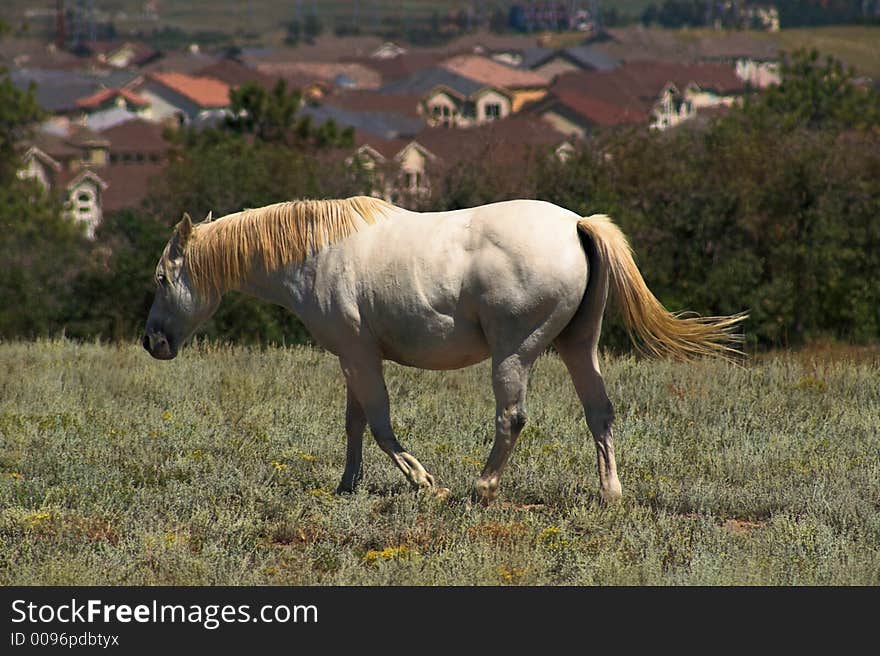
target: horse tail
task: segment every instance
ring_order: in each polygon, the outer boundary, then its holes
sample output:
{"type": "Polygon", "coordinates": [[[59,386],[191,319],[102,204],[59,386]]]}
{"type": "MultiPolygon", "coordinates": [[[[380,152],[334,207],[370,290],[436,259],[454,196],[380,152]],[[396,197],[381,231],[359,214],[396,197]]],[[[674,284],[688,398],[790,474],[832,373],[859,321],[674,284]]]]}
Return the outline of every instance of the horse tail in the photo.
{"type": "MultiPolygon", "coordinates": [[[[727,316],[701,317],[669,312],[650,291],[635,263],[630,245],[622,231],[606,215],[593,215],[578,220],[578,228],[591,244],[585,244],[590,267],[590,278],[607,279],[611,292],[616,299],[629,335],[636,347],[652,356],[667,356],[684,359],[707,356],[731,359],[743,353],[735,346],[742,342],[742,337],[733,331],[749,314],[743,313],[727,316]]],[[[594,285],[588,284],[587,295],[594,285]]]]}

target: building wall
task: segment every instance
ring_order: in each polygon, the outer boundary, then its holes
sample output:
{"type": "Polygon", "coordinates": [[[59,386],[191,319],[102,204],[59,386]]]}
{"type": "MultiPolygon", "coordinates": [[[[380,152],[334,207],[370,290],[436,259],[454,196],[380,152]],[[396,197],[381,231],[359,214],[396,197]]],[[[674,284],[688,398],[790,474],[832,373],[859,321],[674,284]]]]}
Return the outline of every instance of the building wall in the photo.
{"type": "Polygon", "coordinates": [[[423,193],[428,190],[428,183],[426,173],[427,158],[419,149],[413,146],[408,146],[398,157],[400,162],[401,178],[401,186],[407,191],[411,193],[423,193]]]}
{"type": "Polygon", "coordinates": [[[154,81],[148,81],[144,88],[138,92],[151,103],[147,119],[156,122],[161,122],[169,118],[182,114],[189,120],[196,118],[202,110],[198,105],[158,83],[154,81]]]}
{"type": "Polygon", "coordinates": [[[684,97],[673,88],[667,88],[659,98],[652,111],[651,128],[662,130],[675,126],[695,115],[695,109],[691,102],[684,97]]]}
{"type": "Polygon", "coordinates": [[[510,99],[506,96],[490,89],[478,97],[476,101],[476,123],[480,124],[488,122],[496,119],[487,115],[487,107],[491,105],[498,105],[500,110],[499,119],[504,118],[510,114],[512,109],[510,99]]]}
{"type": "Polygon", "coordinates": [[[581,138],[586,135],[586,130],[575,122],[552,110],[549,110],[541,114],[541,118],[548,123],[559,132],[567,136],[581,138]]]}
{"type": "Polygon", "coordinates": [[[108,162],[108,148],[93,147],[95,148],[90,148],[84,153],[83,160],[84,164],[96,167],[104,167],[108,162]]]}
{"type": "Polygon", "coordinates": [[[514,113],[518,112],[525,104],[534,101],[539,100],[548,94],[546,89],[518,89],[513,91],[513,98],[511,111],[514,113]]]}
{"type": "Polygon", "coordinates": [[[685,94],[685,98],[690,101],[695,109],[720,106],[730,106],[736,99],[731,96],[721,96],[709,91],[699,90],[688,90],[685,94]]]}
{"type": "Polygon", "coordinates": [[[464,120],[460,115],[460,105],[459,101],[448,94],[441,91],[428,96],[425,101],[426,112],[425,117],[428,123],[434,126],[440,126],[447,125],[450,127],[462,126],[464,120]]]}
{"type": "Polygon", "coordinates": [[[101,190],[95,182],[87,179],[70,189],[68,200],[68,214],[75,220],[81,222],[85,225],[86,234],[89,239],[94,238],[96,228],[100,224],[102,217],[100,198],[101,190]]]}
{"type": "Polygon", "coordinates": [[[774,62],[760,62],[755,60],[743,58],[736,61],[735,66],[736,75],[743,81],[748,83],[753,87],[759,89],[763,89],[769,86],[778,85],[781,81],[781,76],[779,72],[779,65],[774,62]]]}
{"type": "Polygon", "coordinates": [[[107,63],[112,66],[119,68],[124,68],[129,65],[135,54],[133,49],[127,45],[120,48],[109,57],[107,59],[107,63]]]}
{"type": "Polygon", "coordinates": [[[45,165],[41,163],[37,157],[30,156],[26,162],[26,166],[17,172],[20,179],[26,179],[31,178],[37,180],[47,191],[51,186],[51,177],[45,165]]]}

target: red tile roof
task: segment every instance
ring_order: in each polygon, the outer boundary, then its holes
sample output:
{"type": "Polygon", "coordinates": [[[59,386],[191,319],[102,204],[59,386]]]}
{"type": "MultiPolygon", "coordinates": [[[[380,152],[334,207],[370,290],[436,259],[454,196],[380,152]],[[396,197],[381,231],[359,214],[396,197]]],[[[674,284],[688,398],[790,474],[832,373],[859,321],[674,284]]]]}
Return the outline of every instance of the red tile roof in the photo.
{"type": "Polygon", "coordinates": [[[631,124],[648,123],[649,115],[643,108],[633,105],[621,104],[592,97],[586,93],[572,90],[561,89],[553,92],[553,96],[563,105],[598,126],[609,127],[625,124],[631,124]]]}
{"type": "Polygon", "coordinates": [[[352,60],[376,71],[381,75],[383,84],[407,77],[427,68],[438,65],[445,56],[432,52],[408,52],[396,57],[385,59],[379,59],[367,57],[352,60]]]}
{"type": "Polygon", "coordinates": [[[354,141],[358,148],[366,146],[376,151],[387,159],[391,159],[397,155],[403,148],[413,141],[413,139],[396,139],[386,140],[355,129],[354,141]]]}
{"type": "Polygon", "coordinates": [[[560,145],[567,138],[538,117],[525,114],[520,114],[476,127],[465,129],[436,127],[425,129],[415,137],[416,141],[447,164],[465,161],[485,152],[494,159],[513,161],[523,157],[531,150],[539,150],[560,145]]]}
{"type": "Polygon", "coordinates": [[[651,110],[665,87],[671,83],[682,93],[692,83],[703,89],[725,95],[744,91],[745,85],[735,74],[733,66],[724,64],[683,64],[655,61],[633,61],[611,71],[581,71],[564,74],[558,77],[551,89],[550,103],[559,102],[598,126],[606,126],[647,122],[651,110]]]}
{"type": "Polygon", "coordinates": [[[216,108],[228,106],[230,86],[222,81],[207,77],[202,77],[173,72],[151,73],[148,77],[156,81],[204,108],[216,108]]]}
{"type": "Polygon", "coordinates": [[[96,108],[117,97],[121,96],[130,104],[143,107],[149,105],[149,101],[135,93],[126,89],[103,89],[89,96],[78,99],[75,103],[77,107],[85,109],[96,108]]]}
{"type": "Polygon", "coordinates": [[[401,114],[413,117],[419,117],[418,108],[421,100],[420,96],[411,94],[380,94],[373,91],[353,90],[349,91],[342,91],[325,97],[322,102],[324,104],[360,112],[384,112],[401,114]]]}
{"type": "Polygon", "coordinates": [[[548,81],[542,76],[531,71],[515,69],[479,55],[459,55],[439,64],[444,68],[462,76],[493,87],[501,86],[510,89],[544,87],[548,86],[548,81]]]}
{"type": "Polygon", "coordinates": [[[162,155],[167,153],[171,146],[163,137],[163,126],[140,119],[134,119],[104,130],[100,134],[111,143],[109,149],[111,154],[124,152],[131,153],[141,153],[147,155],[155,154],[162,155]]]}
{"type": "Polygon", "coordinates": [[[161,174],[164,168],[164,164],[147,163],[123,163],[110,165],[95,171],[108,185],[102,196],[102,208],[105,213],[140,205],[149,193],[152,179],[161,174]]]}

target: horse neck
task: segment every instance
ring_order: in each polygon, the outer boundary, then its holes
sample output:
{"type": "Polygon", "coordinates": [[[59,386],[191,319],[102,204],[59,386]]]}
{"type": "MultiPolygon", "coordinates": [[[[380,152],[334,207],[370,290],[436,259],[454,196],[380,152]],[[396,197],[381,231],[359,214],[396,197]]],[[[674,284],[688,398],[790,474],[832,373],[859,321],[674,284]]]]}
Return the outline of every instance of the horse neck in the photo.
{"type": "Polygon", "coordinates": [[[235,289],[250,296],[285,307],[296,312],[305,300],[311,296],[315,285],[317,254],[312,254],[303,261],[290,263],[274,269],[266,269],[262,258],[254,258],[247,274],[239,282],[235,289]]]}

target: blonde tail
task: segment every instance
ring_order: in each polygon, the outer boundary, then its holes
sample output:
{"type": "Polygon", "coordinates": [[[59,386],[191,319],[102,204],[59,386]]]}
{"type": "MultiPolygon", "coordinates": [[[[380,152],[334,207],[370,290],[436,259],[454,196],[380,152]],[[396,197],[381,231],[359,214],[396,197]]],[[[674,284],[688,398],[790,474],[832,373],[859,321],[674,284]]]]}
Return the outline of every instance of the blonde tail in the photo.
{"type": "Polygon", "coordinates": [[[743,354],[735,345],[742,342],[742,337],[734,332],[736,326],[747,318],[747,313],[716,317],[685,317],[680,313],[669,313],[649,290],[634,261],[630,245],[621,230],[606,215],[594,215],[580,219],[577,226],[591,241],[595,248],[595,253],[590,253],[591,276],[607,273],[611,290],[620,308],[626,328],[637,347],[651,355],[688,359],[699,357],[720,357],[730,359],[743,354]]]}

